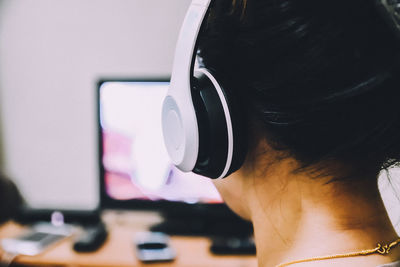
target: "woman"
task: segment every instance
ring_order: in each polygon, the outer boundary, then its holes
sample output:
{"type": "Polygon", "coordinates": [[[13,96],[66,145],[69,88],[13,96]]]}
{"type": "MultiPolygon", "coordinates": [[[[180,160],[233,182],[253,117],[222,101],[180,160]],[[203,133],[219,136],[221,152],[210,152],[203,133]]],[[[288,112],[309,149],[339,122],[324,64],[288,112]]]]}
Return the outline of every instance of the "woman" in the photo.
{"type": "Polygon", "coordinates": [[[295,266],[383,266],[400,266],[400,247],[397,235],[386,213],[377,188],[377,177],[380,171],[400,162],[400,43],[394,31],[385,20],[373,0],[216,0],[210,10],[208,22],[199,39],[199,53],[205,66],[231,82],[232,87],[224,89],[240,98],[248,123],[250,148],[244,166],[229,178],[216,182],[217,187],[230,207],[241,216],[253,222],[259,266],[274,266],[284,263],[295,266]],[[385,248],[377,247],[377,243],[390,246],[389,254],[385,248]],[[304,259],[304,263],[295,263],[304,259]]]}

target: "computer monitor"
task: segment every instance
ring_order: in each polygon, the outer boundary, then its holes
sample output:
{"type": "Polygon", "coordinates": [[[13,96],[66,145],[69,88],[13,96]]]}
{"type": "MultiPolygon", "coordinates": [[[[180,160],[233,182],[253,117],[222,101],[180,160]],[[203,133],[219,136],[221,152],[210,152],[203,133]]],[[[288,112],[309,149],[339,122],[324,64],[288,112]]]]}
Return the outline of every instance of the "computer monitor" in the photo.
{"type": "Polygon", "coordinates": [[[101,155],[100,164],[102,168],[102,182],[107,204],[112,202],[120,204],[129,203],[130,207],[140,207],[146,202],[161,202],[165,201],[189,204],[222,204],[221,197],[210,179],[191,173],[184,173],[175,167],[171,162],[164,146],[161,125],[161,111],[162,103],[167,93],[169,82],[165,80],[154,80],[140,81],[103,81],[99,87],[99,117],[101,141],[101,155]]]}
{"type": "Polygon", "coordinates": [[[153,209],[162,211],[165,217],[201,218],[224,220],[225,219],[231,220],[235,216],[224,204],[218,192],[210,179],[191,173],[184,173],[176,168],[171,162],[164,146],[161,125],[161,113],[162,103],[167,93],[169,83],[168,79],[156,79],[150,80],[133,79],[129,80],[102,80],[98,87],[99,158],[101,195],[101,208],[153,209]]]}

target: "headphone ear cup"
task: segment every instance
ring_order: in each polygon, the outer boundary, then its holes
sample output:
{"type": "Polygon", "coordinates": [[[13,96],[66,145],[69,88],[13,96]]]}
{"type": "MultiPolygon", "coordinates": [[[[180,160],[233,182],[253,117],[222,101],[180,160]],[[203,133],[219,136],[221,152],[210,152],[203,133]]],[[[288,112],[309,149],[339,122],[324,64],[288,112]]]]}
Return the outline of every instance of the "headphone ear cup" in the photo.
{"type": "Polygon", "coordinates": [[[246,152],[246,141],[243,123],[243,114],[238,113],[237,102],[228,95],[221,85],[209,71],[205,69],[199,69],[195,74],[192,80],[192,97],[198,123],[199,137],[199,151],[197,161],[193,172],[212,178],[223,178],[240,168],[244,160],[246,152]]]}

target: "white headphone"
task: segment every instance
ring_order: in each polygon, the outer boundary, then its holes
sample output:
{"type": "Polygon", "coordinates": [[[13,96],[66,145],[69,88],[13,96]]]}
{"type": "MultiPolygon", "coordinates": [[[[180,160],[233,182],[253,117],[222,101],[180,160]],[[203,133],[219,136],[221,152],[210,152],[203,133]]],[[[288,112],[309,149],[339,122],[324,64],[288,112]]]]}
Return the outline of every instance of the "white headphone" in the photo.
{"type": "Polygon", "coordinates": [[[181,170],[185,172],[194,172],[210,178],[223,178],[240,168],[245,158],[247,142],[243,125],[244,121],[244,116],[241,112],[232,94],[228,94],[224,89],[225,84],[216,78],[216,74],[205,68],[195,68],[195,63],[197,48],[197,40],[212,0],[193,0],[186,15],[177,44],[170,86],[168,93],[164,101],[162,111],[162,126],[165,144],[173,163],[181,170]]]}

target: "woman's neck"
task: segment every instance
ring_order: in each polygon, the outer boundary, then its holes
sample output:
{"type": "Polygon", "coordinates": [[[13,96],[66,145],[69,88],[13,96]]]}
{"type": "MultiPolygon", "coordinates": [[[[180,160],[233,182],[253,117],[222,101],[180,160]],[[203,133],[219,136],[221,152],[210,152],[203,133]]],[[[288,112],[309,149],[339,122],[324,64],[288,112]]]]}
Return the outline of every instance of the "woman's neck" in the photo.
{"type": "MultiPolygon", "coordinates": [[[[387,215],[376,185],[376,179],[370,177],[367,182],[348,184],[336,182],[328,183],[322,179],[311,179],[305,175],[293,174],[289,172],[273,172],[269,171],[268,177],[253,177],[249,179],[253,192],[247,195],[252,220],[254,225],[258,259],[260,267],[266,267],[275,266],[281,263],[307,258],[352,252],[376,247],[377,243],[389,243],[396,239],[396,234],[387,215]]],[[[347,258],[338,260],[328,260],[336,266],[349,266],[353,264],[360,264],[360,266],[376,266],[384,263],[391,262],[400,257],[400,247],[387,256],[374,256],[347,258]]],[[[327,261],[317,262],[294,266],[328,266],[327,261]]]]}

